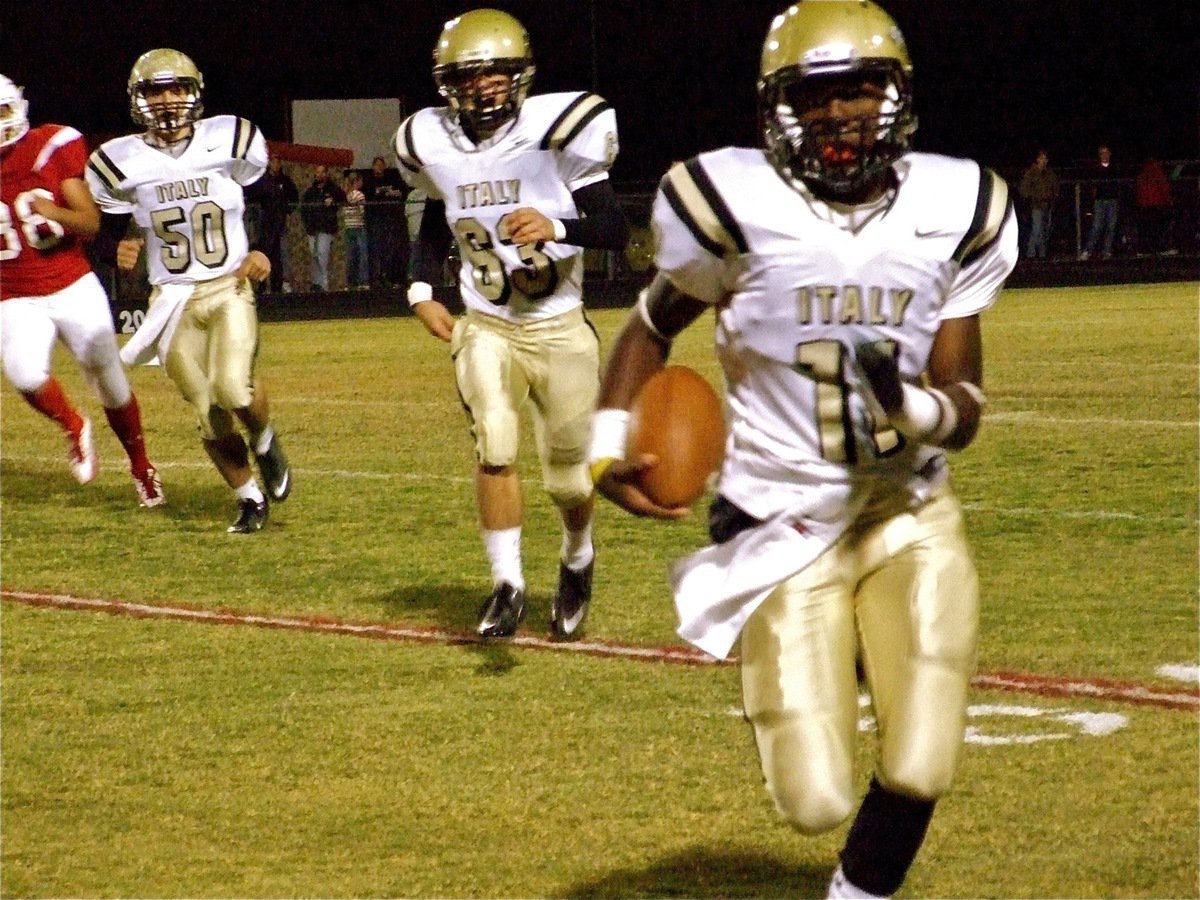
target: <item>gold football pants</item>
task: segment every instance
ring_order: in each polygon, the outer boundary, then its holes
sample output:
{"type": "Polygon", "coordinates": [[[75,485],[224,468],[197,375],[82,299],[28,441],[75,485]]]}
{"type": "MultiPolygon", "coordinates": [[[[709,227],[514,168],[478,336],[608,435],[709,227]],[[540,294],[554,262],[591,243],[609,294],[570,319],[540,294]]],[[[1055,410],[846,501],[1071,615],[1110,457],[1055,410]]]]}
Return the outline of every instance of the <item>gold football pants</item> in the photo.
{"type": "Polygon", "coordinates": [[[859,712],[855,660],[859,648],[878,726],[879,757],[876,777],[890,790],[919,799],[936,799],[949,788],[963,744],[969,681],[974,669],[978,627],[978,584],[957,501],[948,488],[916,511],[856,526],[802,572],[778,587],[749,619],[741,638],[744,707],[754,731],[767,788],[781,814],[805,834],[828,830],[844,820],[854,808],[853,769],[859,712]]]}
{"type": "Polygon", "coordinates": [[[451,344],[458,390],[469,415],[478,464],[488,466],[510,466],[516,461],[519,441],[519,411],[529,401],[546,490],[558,506],[569,509],[587,500],[593,489],[585,463],[591,423],[599,392],[599,340],[580,306],[566,313],[530,323],[514,324],[492,316],[469,312],[456,323],[451,344]]]}
{"type": "Polygon", "coordinates": [[[231,433],[235,428],[230,411],[249,406],[252,399],[252,378],[258,338],[258,326],[254,294],[248,280],[229,275],[197,284],[182,313],[165,361],[166,371],[184,398],[195,409],[202,439],[217,440],[231,433]]]}

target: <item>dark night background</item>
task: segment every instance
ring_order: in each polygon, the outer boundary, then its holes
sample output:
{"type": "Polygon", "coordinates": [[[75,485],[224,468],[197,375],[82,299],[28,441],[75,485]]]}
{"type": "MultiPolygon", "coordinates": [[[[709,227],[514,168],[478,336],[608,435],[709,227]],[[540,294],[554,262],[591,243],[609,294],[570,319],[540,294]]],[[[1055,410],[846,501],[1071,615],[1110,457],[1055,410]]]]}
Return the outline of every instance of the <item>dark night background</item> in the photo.
{"type": "MultiPolygon", "coordinates": [[[[1167,160],[1200,158],[1200,3],[1195,0],[883,0],[906,35],[916,69],[917,149],[969,156],[1006,171],[1022,167],[1042,145],[1060,167],[1093,157],[1097,142],[1109,141],[1117,163],[1132,164],[1151,154],[1167,160]]],[[[56,121],[103,136],[131,131],[124,85],[137,54],[156,46],[171,46],[190,54],[206,77],[206,113],[236,113],[254,120],[270,139],[288,139],[288,104],[291,99],[401,97],[409,111],[438,101],[430,76],[431,49],[445,19],[474,6],[469,2],[204,2],[36,2],[8,0],[0,17],[0,71],[25,86],[33,123],[56,121]]],[[[533,92],[591,87],[611,101],[618,113],[622,151],[613,175],[617,185],[656,180],[672,161],[718,145],[757,143],[755,85],[761,44],[771,18],[786,5],[780,0],[700,0],[669,2],[623,0],[491,2],[517,16],[530,31],[539,72],[533,92]]]]}

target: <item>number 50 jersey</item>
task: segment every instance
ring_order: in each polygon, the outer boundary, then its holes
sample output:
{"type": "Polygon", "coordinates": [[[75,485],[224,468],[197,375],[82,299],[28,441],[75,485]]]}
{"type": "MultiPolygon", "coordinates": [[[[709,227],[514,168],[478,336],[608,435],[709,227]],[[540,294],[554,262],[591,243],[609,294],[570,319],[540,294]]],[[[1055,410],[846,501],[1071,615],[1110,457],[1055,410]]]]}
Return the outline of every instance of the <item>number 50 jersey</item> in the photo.
{"type": "Polygon", "coordinates": [[[266,169],[268,157],[266,143],[259,129],[244,118],[219,116],[197,121],[190,143],[177,158],[146,143],[142,135],[130,135],[107,141],[90,156],[85,176],[102,212],[132,215],[145,234],[149,280],[152,284],[205,282],[235,271],[250,250],[244,223],[245,205],[243,187],[256,181],[266,169]]]}
{"type": "Polygon", "coordinates": [[[410,116],[398,129],[393,142],[402,175],[411,186],[423,188],[431,198],[445,201],[447,222],[461,250],[460,287],[465,306],[479,312],[517,322],[541,319],[568,311],[582,303],[583,248],[556,242],[512,246],[501,226],[503,216],[527,206],[551,218],[577,218],[579,214],[571,192],[606,178],[618,152],[616,115],[607,102],[596,94],[575,92],[530,96],[522,105],[517,119],[477,146],[468,139],[447,108],[425,108],[410,116]]]}

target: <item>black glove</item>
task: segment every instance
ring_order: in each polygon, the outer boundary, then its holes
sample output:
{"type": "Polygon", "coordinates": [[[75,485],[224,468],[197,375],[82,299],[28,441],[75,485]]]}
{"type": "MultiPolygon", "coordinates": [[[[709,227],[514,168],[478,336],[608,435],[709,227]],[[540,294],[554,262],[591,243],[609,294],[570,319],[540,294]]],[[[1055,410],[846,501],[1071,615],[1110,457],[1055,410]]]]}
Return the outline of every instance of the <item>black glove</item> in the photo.
{"type": "Polygon", "coordinates": [[[893,347],[888,342],[864,342],[855,347],[856,357],[876,396],[884,411],[890,415],[899,411],[903,404],[903,392],[899,374],[897,361],[893,347]]]}

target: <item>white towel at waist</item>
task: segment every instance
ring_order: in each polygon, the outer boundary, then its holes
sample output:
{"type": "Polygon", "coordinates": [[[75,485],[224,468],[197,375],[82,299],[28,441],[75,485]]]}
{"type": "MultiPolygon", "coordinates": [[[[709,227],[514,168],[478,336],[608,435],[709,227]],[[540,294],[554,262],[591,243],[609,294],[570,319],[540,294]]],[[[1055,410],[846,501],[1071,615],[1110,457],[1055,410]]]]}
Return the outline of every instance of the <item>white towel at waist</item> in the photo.
{"type": "Polygon", "coordinates": [[[123,363],[131,366],[151,363],[156,357],[165,360],[170,344],[186,303],[195,289],[195,284],[165,284],[157,287],[153,300],[142,323],[122,348],[119,354],[123,363]]]}
{"type": "Polygon", "coordinates": [[[825,510],[836,509],[836,513],[816,520],[797,510],[786,510],[759,526],[745,530],[723,544],[711,545],[676,562],[670,569],[669,578],[679,619],[678,634],[685,640],[715,657],[723,659],[728,655],[747,620],[774,588],[806,567],[838,539],[862,508],[865,497],[850,504],[844,496],[839,502],[825,506],[825,510]]]}

